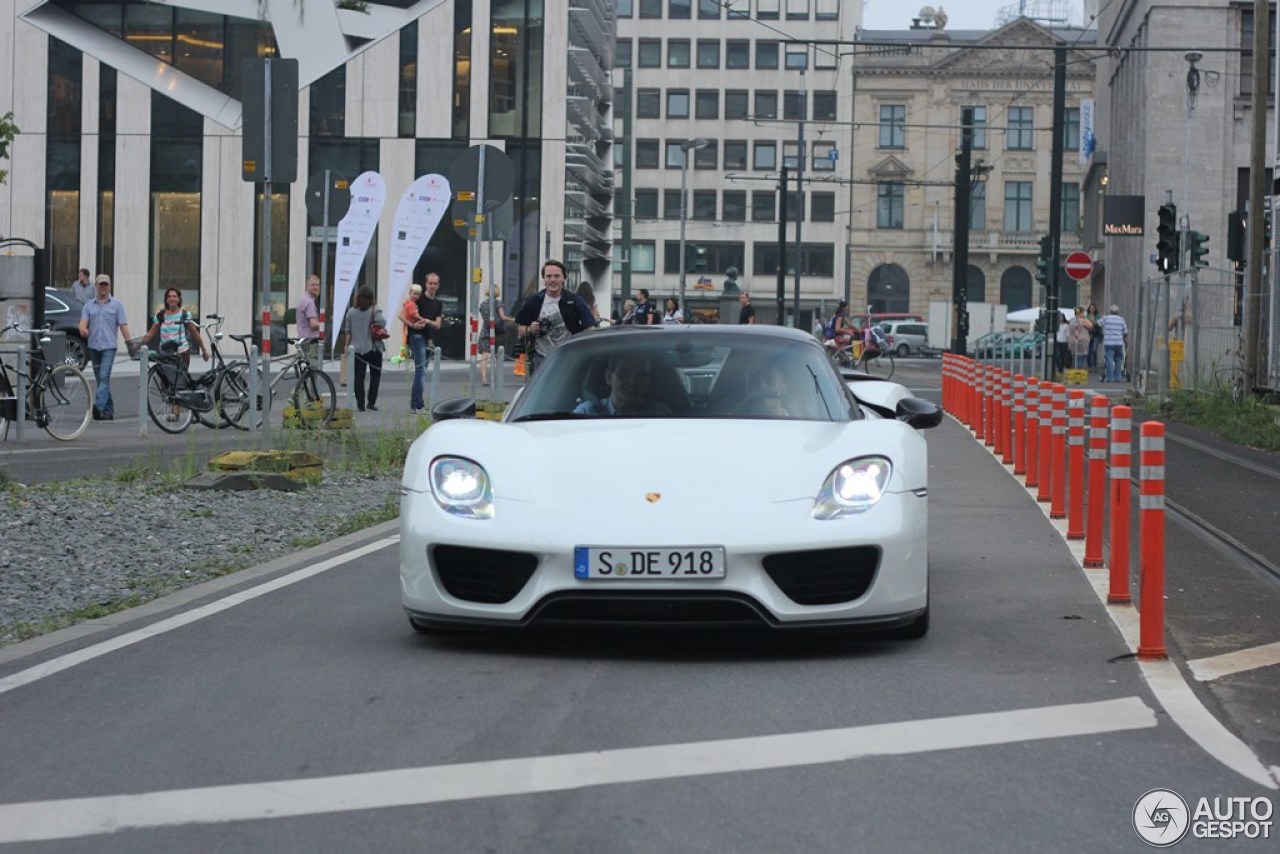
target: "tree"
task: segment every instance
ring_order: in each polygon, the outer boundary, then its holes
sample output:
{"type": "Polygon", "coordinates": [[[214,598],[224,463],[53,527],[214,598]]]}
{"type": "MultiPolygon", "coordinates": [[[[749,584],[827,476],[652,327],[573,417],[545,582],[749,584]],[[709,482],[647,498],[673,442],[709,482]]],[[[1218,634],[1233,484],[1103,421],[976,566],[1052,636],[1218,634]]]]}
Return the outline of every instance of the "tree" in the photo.
{"type": "MultiPolygon", "coordinates": [[[[0,160],[8,159],[8,148],[20,130],[13,121],[13,112],[11,111],[0,118],[0,160]]],[[[0,184],[6,183],[8,174],[7,170],[0,169],[0,184]]]]}

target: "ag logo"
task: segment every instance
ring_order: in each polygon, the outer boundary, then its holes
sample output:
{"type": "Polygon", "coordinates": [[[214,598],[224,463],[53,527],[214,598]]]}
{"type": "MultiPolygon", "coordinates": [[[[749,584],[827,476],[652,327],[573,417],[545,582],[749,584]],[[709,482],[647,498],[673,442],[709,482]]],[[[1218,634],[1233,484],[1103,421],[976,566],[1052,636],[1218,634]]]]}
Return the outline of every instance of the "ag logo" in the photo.
{"type": "Polygon", "coordinates": [[[1168,847],[1180,841],[1186,834],[1190,825],[1190,816],[1186,801],[1174,791],[1165,789],[1153,789],[1144,794],[1134,806],[1133,815],[1134,828],[1143,841],[1155,847],[1168,847]]]}

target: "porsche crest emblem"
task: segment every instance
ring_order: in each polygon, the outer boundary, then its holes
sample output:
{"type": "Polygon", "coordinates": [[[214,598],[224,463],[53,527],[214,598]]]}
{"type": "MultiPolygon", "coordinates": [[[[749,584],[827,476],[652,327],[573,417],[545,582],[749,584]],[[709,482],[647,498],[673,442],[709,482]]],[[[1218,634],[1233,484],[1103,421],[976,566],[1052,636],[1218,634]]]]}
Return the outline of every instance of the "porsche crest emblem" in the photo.
{"type": "Polygon", "coordinates": [[[654,492],[650,492],[645,495],[646,501],[651,504],[657,503],[661,498],[661,494],[654,492]]]}

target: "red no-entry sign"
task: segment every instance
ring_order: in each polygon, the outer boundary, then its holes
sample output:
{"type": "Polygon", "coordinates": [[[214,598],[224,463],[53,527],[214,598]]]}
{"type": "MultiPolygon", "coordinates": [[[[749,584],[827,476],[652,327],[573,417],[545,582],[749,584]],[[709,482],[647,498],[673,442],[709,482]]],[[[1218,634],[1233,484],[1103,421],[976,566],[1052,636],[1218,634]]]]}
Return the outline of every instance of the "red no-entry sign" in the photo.
{"type": "Polygon", "coordinates": [[[1078,251],[1070,254],[1064,264],[1064,269],[1071,278],[1077,281],[1081,281],[1090,277],[1093,267],[1092,259],[1087,253],[1078,251]]]}

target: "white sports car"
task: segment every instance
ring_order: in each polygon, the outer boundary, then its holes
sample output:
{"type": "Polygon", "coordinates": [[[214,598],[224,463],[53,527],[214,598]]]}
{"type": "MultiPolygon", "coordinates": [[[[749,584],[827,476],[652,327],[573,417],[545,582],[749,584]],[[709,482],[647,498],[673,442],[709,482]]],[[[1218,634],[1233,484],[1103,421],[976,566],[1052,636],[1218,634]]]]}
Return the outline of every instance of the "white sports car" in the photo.
{"type": "Polygon", "coordinates": [[[762,623],[775,628],[877,629],[912,638],[926,634],[929,618],[926,444],[918,429],[938,425],[942,410],[888,382],[845,383],[817,340],[797,330],[760,326],[615,327],[579,335],[556,350],[498,421],[475,420],[472,401],[444,401],[435,410],[437,421],[414,442],[407,457],[402,484],[400,563],[402,601],[413,627],[423,632],[465,627],[524,627],[536,622],[762,623]]]}

